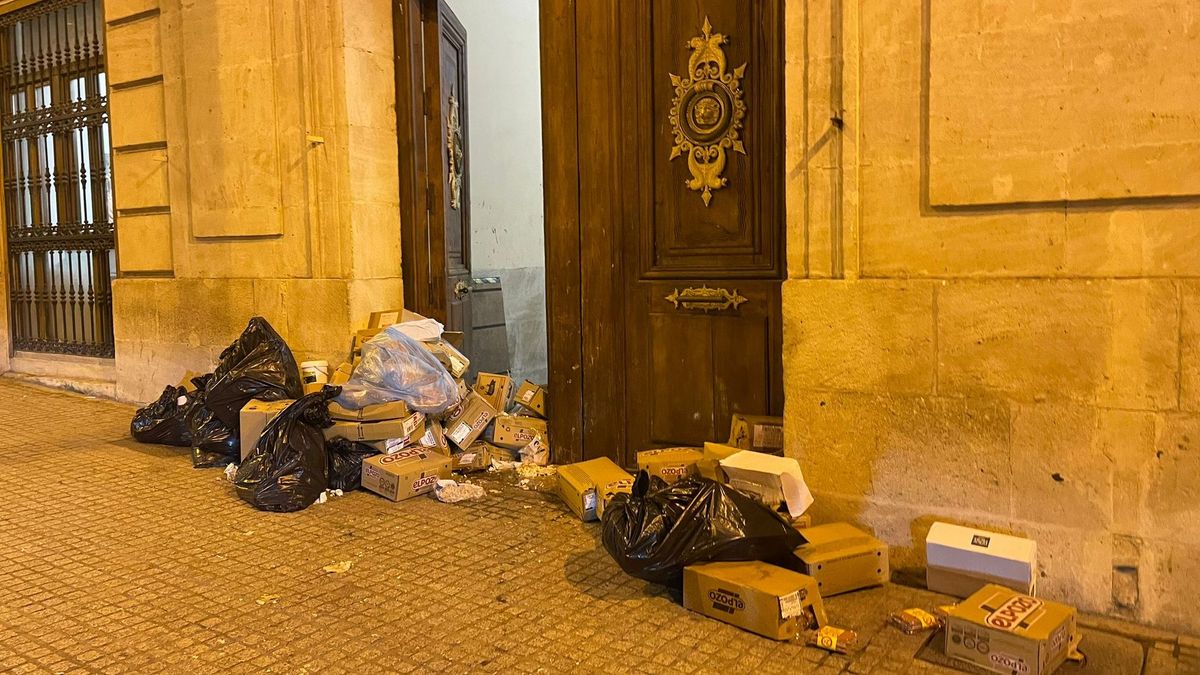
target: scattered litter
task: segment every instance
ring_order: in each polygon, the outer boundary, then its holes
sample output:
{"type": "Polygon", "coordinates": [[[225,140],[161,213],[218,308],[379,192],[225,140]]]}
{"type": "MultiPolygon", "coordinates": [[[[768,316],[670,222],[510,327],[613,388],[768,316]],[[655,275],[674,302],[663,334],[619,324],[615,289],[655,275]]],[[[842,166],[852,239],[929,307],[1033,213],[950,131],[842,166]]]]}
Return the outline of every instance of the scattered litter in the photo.
{"type": "Polygon", "coordinates": [[[831,626],[824,626],[808,634],[807,644],[832,652],[846,654],[857,646],[858,640],[858,635],[855,631],[831,626]]]}
{"type": "Polygon", "coordinates": [[[256,599],[255,602],[259,605],[273,604],[283,597],[277,594],[265,594],[256,599]]]}
{"type": "Polygon", "coordinates": [[[227,481],[233,482],[236,476],[238,469],[239,468],[237,464],[229,463],[226,467],[224,471],[224,476],[227,481]]]}
{"type": "Polygon", "coordinates": [[[341,574],[350,570],[353,564],[353,561],[346,560],[324,566],[322,569],[323,572],[334,574],[341,574]]]}
{"type": "Polygon", "coordinates": [[[920,608],[910,608],[893,612],[889,617],[889,622],[907,635],[914,635],[921,632],[934,629],[942,625],[942,620],[936,616],[920,608]]]}
{"type": "Polygon", "coordinates": [[[469,500],[483,498],[486,493],[485,489],[479,485],[464,483],[459,483],[453,480],[437,480],[434,494],[438,500],[444,503],[454,503],[469,500]]]}

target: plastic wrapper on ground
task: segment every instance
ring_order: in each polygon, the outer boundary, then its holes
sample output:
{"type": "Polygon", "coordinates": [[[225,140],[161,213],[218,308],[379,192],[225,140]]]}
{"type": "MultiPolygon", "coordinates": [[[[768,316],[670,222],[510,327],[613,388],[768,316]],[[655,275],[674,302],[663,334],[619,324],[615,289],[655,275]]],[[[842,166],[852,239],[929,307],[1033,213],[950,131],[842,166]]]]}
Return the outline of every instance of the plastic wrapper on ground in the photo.
{"type": "Polygon", "coordinates": [[[338,387],[325,387],[322,391],[303,396],[268,423],[252,453],[241,463],[233,483],[238,496],[260,510],[279,512],[299,511],[314,503],[329,486],[327,457],[323,429],[331,425],[327,405],[339,392],[338,387]]]}
{"type": "Polygon", "coordinates": [[[704,478],[691,478],[669,485],[659,478],[640,471],[630,494],[616,494],[603,512],[603,545],[626,573],[648,581],[680,586],[684,566],[707,561],[740,561],[759,560],[794,568],[797,564],[792,550],[806,542],[802,535],[752,498],[729,487],[704,478]]]}
{"type": "Polygon", "coordinates": [[[344,407],[357,410],[369,405],[403,400],[411,409],[430,414],[440,414],[459,402],[458,386],[444,366],[417,341],[409,337],[395,325],[385,329],[362,345],[362,360],[356,367],[337,402],[344,407]]]}

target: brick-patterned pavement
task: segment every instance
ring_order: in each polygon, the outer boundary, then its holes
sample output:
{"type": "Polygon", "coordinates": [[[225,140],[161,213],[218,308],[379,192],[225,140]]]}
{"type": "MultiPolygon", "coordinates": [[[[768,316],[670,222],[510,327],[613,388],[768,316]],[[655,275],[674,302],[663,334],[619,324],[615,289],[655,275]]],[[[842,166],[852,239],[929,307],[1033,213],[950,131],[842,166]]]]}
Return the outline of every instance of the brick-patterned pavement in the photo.
{"type": "MultiPolygon", "coordinates": [[[[906,606],[932,606],[948,600],[924,591],[895,585],[827,600],[831,623],[860,631],[865,647],[853,656],[832,655],[796,644],[776,643],[688,612],[667,591],[624,575],[599,544],[599,526],[576,521],[554,497],[490,479],[485,500],[450,506],[426,497],[395,504],[361,491],[294,514],[259,513],[237,498],[219,470],[193,470],[186,450],[136,444],[127,437],[132,407],[33,387],[0,377],[0,473],[6,485],[0,503],[0,672],[202,673],[213,672],[364,673],[387,672],[667,672],[956,673],[917,657],[928,636],[907,637],[884,624],[887,611],[906,606]],[[324,565],[350,560],[353,566],[342,575],[322,572],[324,565]]],[[[1092,660],[1082,673],[1197,673],[1196,642],[1143,633],[1137,640],[1119,636],[1111,623],[1088,631],[1083,645],[1092,660]]]]}

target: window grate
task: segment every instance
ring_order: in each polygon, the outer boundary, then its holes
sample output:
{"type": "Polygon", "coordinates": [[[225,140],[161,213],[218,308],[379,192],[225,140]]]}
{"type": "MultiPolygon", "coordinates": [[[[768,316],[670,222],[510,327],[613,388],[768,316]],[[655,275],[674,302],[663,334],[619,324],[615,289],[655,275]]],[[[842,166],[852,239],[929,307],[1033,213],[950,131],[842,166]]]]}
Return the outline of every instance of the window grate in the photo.
{"type": "Polygon", "coordinates": [[[10,318],[13,349],[111,358],[114,352],[111,281],[116,272],[109,118],[102,5],[99,0],[47,0],[0,16],[0,152],[3,158],[3,183],[9,281],[10,318]]]}

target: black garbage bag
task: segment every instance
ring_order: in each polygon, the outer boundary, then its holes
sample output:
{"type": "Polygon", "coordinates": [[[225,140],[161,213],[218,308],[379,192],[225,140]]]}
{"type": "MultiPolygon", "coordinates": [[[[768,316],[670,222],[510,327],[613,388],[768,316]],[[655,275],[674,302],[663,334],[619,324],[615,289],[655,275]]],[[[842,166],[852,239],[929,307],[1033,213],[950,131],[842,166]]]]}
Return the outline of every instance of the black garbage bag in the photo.
{"type": "Polygon", "coordinates": [[[312,504],[329,486],[324,430],[332,424],[328,411],[328,401],[340,394],[340,387],[325,386],[321,391],[303,396],[286,408],[267,424],[255,448],[239,467],[234,480],[234,485],[238,496],[260,510],[280,512],[298,511],[312,504]]]}
{"type": "Polygon", "coordinates": [[[197,390],[193,395],[193,402],[187,416],[187,422],[192,440],[192,459],[194,468],[224,467],[229,464],[238,462],[240,457],[240,441],[237,431],[227,426],[205,406],[206,388],[212,374],[193,379],[193,383],[197,385],[197,390]]]}
{"type": "Polygon", "coordinates": [[[358,489],[361,484],[362,461],[380,452],[373,446],[339,437],[328,442],[326,448],[328,455],[328,463],[329,489],[348,491],[358,489]]]}
{"type": "Polygon", "coordinates": [[[725,485],[703,478],[689,478],[670,485],[660,478],[640,471],[630,494],[617,494],[604,511],[602,539],[605,547],[626,573],[648,581],[679,586],[684,566],[709,561],[741,561],[758,560],[793,567],[797,564],[792,550],[807,542],[800,533],[752,498],[725,485]]]}
{"type": "Polygon", "coordinates": [[[194,397],[184,386],[166,386],[157,401],[137,410],[131,422],[130,431],[133,438],[139,442],[188,447],[192,446],[192,438],[188,422],[188,414],[194,402],[194,397]]]}
{"type": "Polygon", "coordinates": [[[304,393],[298,366],[287,344],[263,317],[254,317],[240,336],[221,353],[219,363],[206,387],[204,405],[228,428],[236,432],[239,427],[239,414],[242,407],[252,399],[267,401],[299,398],[304,393]]]}

